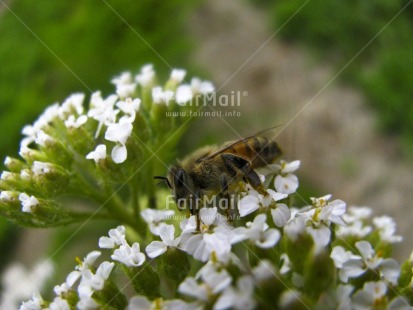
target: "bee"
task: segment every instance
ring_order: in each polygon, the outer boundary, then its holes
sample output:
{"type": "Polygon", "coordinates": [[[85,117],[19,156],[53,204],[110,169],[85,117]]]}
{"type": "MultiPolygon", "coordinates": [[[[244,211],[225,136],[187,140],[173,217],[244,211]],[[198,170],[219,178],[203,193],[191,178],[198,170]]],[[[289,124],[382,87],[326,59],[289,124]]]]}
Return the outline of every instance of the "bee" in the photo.
{"type": "Polygon", "coordinates": [[[217,194],[228,198],[229,189],[231,185],[240,182],[248,183],[256,190],[261,193],[265,193],[264,188],[258,175],[255,169],[264,167],[272,163],[283,154],[278,144],[272,139],[265,136],[275,128],[270,128],[259,132],[253,135],[234,141],[227,142],[221,146],[210,146],[202,147],[175,164],[170,166],[166,177],[158,176],[154,178],[164,180],[168,186],[172,191],[177,207],[181,210],[188,208],[191,214],[196,216],[197,222],[197,231],[200,227],[199,210],[199,200],[204,196],[208,196],[217,194]]]}

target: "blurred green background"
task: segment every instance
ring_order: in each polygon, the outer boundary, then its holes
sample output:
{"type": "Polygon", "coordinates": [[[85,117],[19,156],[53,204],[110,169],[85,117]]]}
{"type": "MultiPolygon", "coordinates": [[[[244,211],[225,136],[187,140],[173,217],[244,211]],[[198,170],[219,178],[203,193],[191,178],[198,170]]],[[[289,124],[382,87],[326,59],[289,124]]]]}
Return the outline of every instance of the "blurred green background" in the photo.
{"type": "MultiPolygon", "coordinates": [[[[220,69],[209,63],[195,63],[193,54],[203,37],[194,37],[189,25],[196,24],[197,14],[212,14],[205,6],[205,1],[176,0],[164,1],[158,0],[52,1],[14,0],[0,3],[0,133],[0,158],[17,154],[23,126],[34,121],[39,113],[47,106],[55,102],[61,102],[71,93],[80,91],[89,94],[99,88],[105,95],[114,90],[108,80],[124,70],[137,71],[144,63],[153,63],[160,74],[165,76],[171,70],[169,66],[186,68],[191,72],[203,71],[203,78],[220,69]]],[[[282,26],[277,38],[311,52],[315,62],[330,63],[339,70],[362,49],[363,51],[340,76],[342,82],[361,90],[370,105],[377,113],[377,125],[385,134],[400,137],[405,153],[409,157],[413,152],[413,42],[413,6],[409,6],[383,30],[383,27],[409,2],[400,0],[342,0],[311,0],[296,13],[306,0],[251,0],[244,3],[251,11],[260,10],[268,18],[261,21],[263,28],[269,27],[271,32],[282,26]],[[381,30],[381,34],[364,49],[365,45],[381,30]]],[[[12,255],[17,236],[22,230],[0,219],[0,252],[12,255]]],[[[86,249],[95,248],[81,239],[86,234],[90,235],[91,243],[95,245],[98,237],[105,234],[110,223],[96,227],[90,227],[76,238],[70,240],[65,252],[73,251],[73,247],[81,245],[86,249]]],[[[49,253],[66,241],[77,227],[69,227],[56,231],[50,244],[49,253]]],[[[222,141],[222,133],[210,127],[208,134],[195,132],[200,138],[194,139],[199,146],[202,142],[222,141]]],[[[213,35],[218,35],[219,27],[231,27],[232,23],[216,25],[213,20],[205,31],[213,35]]],[[[300,192],[304,195],[318,192],[313,186],[302,184],[300,192]]],[[[184,155],[193,145],[184,143],[184,148],[178,152],[184,155]]],[[[69,269],[74,263],[71,253],[65,260],[69,269]]],[[[219,49],[228,42],[218,42],[210,48],[219,49]]],[[[0,261],[1,268],[10,256],[2,255],[0,261]]],[[[235,122],[246,123],[244,117],[235,122]]],[[[265,111],[257,111],[262,114],[265,118],[265,111]]],[[[63,251],[60,258],[66,255],[63,251]]]]}

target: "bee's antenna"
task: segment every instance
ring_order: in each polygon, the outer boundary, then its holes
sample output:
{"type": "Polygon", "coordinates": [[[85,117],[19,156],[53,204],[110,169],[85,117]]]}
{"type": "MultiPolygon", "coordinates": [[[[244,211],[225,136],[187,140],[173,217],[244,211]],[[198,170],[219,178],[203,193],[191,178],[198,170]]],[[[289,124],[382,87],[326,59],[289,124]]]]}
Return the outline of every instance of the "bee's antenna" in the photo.
{"type": "Polygon", "coordinates": [[[165,181],[167,185],[171,190],[172,188],[172,187],[169,181],[166,177],[160,176],[155,176],[152,178],[157,179],[159,179],[165,181]]]}

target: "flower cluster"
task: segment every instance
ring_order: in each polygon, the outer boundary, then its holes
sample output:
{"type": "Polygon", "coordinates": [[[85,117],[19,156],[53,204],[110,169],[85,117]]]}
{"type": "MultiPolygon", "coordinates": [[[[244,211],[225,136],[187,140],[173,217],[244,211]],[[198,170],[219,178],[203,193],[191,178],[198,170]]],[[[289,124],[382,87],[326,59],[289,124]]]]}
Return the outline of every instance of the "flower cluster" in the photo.
{"type": "Polygon", "coordinates": [[[200,206],[195,215],[185,214],[177,215],[166,198],[168,190],[155,187],[151,179],[155,175],[162,175],[182,132],[177,129],[188,121],[184,113],[171,118],[166,115],[167,111],[188,111],[197,107],[190,102],[213,91],[213,84],[194,78],[186,84],[184,70],[174,69],[166,83],[160,84],[152,66],[147,65],[136,75],[126,72],[111,80],[117,91],[105,97],[99,92],[93,93],[86,108],[84,94],[73,94],[61,104],[56,104],[47,109],[35,123],[24,128],[20,151],[21,159],[7,157],[5,164],[8,170],[2,173],[0,183],[0,214],[21,225],[41,227],[59,226],[78,221],[105,219],[116,221],[118,226],[99,238],[97,250],[92,251],[65,277],[65,281],[54,288],[55,296],[48,300],[36,291],[31,300],[23,302],[21,309],[257,309],[265,308],[290,309],[330,308],[335,309],[410,309],[413,302],[413,256],[401,264],[391,257],[392,245],[402,240],[396,235],[396,223],[388,216],[373,216],[371,208],[347,206],[345,202],[328,195],[306,200],[296,193],[299,187],[299,180],[296,174],[301,161],[280,161],[259,172],[263,186],[255,188],[245,183],[233,184],[231,196],[238,198],[227,203],[229,210],[205,204],[200,206]],[[80,207],[69,201],[85,197],[89,201],[80,207]]]}
{"type": "Polygon", "coordinates": [[[118,194],[118,187],[128,183],[131,192],[139,192],[143,195],[155,196],[154,186],[147,184],[147,176],[162,173],[164,162],[170,161],[176,144],[184,130],[172,132],[189,121],[189,113],[178,113],[172,117],[167,114],[171,112],[185,112],[200,108],[193,104],[201,99],[207,100],[206,95],[214,91],[213,83],[194,78],[189,83],[184,82],[186,71],[181,69],[173,69],[167,82],[161,84],[152,65],[145,65],[136,76],[129,72],[125,72],[111,80],[116,89],[115,93],[105,96],[99,91],[94,92],[88,101],[83,93],[72,94],[60,104],[56,103],[45,110],[33,124],[25,126],[19,152],[21,159],[8,157],[3,161],[8,170],[1,173],[0,180],[0,214],[20,225],[39,227],[51,227],[85,220],[90,217],[113,218],[131,224],[137,215],[139,201],[130,202],[130,208],[123,207],[127,204],[118,194]],[[86,197],[96,203],[89,209],[80,210],[72,205],[66,203],[62,196],[74,198],[86,197]],[[97,206],[102,206],[96,213],[97,206]]]}
{"type": "MultiPolygon", "coordinates": [[[[264,193],[259,194],[248,185],[242,189],[242,197],[238,202],[236,208],[241,217],[233,223],[215,207],[204,207],[199,210],[200,228],[198,232],[195,216],[176,218],[174,210],[158,209],[143,209],[141,215],[147,225],[148,236],[129,245],[125,225],[109,230],[109,236],[100,237],[99,248],[110,249],[112,262],[104,262],[93,273],[90,266],[90,256],[67,278],[65,288],[73,288],[73,278],[82,278],[77,290],[80,297],[76,307],[80,309],[91,309],[95,305],[115,306],[112,301],[105,303],[116,291],[118,305],[128,309],[230,309],[251,309],[265,307],[288,309],[298,307],[311,308],[321,305],[339,309],[365,309],[377,307],[393,309],[409,309],[413,299],[413,260],[408,260],[403,266],[388,256],[391,244],[402,240],[395,233],[395,224],[388,216],[371,218],[371,208],[348,207],[340,199],[332,200],[330,195],[310,199],[311,203],[307,206],[295,208],[291,204],[293,193],[279,192],[280,188],[285,190],[285,184],[277,189],[275,185],[286,181],[289,189],[298,187],[298,178],[292,173],[298,168],[299,162],[281,163],[286,167],[296,167],[289,171],[285,180],[281,180],[274,173],[261,177],[264,181],[274,179],[274,189],[267,188],[264,193]],[[127,277],[136,294],[128,295],[120,289],[111,287],[112,291],[106,290],[107,297],[95,293],[104,286],[113,264],[117,264],[127,277]]],[[[58,303],[74,305],[64,294],[57,294],[58,303]]]]}

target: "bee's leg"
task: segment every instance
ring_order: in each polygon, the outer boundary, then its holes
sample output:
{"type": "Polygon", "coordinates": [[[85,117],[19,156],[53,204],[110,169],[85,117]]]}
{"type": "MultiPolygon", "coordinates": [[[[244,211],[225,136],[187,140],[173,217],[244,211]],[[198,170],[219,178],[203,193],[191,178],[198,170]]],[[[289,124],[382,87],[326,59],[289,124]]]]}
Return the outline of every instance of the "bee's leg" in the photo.
{"type": "Polygon", "coordinates": [[[251,163],[247,159],[231,154],[225,153],[221,155],[221,156],[229,173],[235,177],[237,174],[241,174],[253,188],[262,194],[267,195],[267,193],[264,188],[258,175],[251,167],[251,163]]]}
{"type": "MultiPolygon", "coordinates": [[[[229,195],[229,182],[227,176],[223,174],[220,179],[221,192],[222,198],[226,200],[226,205],[225,214],[229,222],[233,221],[235,213],[235,210],[233,205],[231,205],[231,201],[229,195]]],[[[219,204],[220,206],[223,204],[219,204]]]]}
{"type": "Polygon", "coordinates": [[[200,222],[199,209],[200,198],[199,200],[200,195],[199,192],[195,192],[194,195],[193,199],[190,199],[190,213],[193,215],[195,215],[196,223],[196,232],[200,232],[201,223],[200,222]]]}

